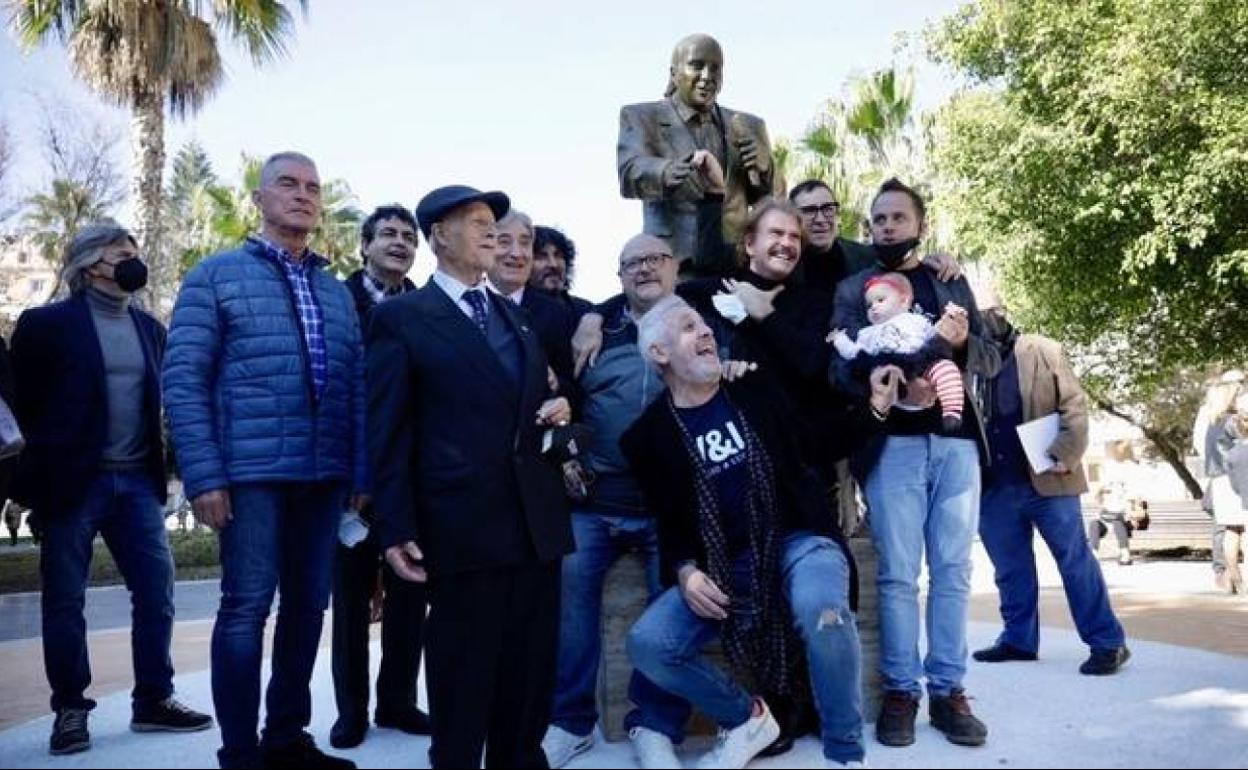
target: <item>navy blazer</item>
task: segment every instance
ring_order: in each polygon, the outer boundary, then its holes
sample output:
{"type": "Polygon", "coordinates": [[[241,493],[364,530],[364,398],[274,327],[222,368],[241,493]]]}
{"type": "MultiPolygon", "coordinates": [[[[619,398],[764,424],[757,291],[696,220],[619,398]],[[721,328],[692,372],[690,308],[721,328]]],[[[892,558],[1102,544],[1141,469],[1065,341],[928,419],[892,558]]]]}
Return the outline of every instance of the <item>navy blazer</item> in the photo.
{"type": "Polygon", "coordinates": [[[558,469],[540,456],[543,430],[535,424],[537,411],[548,396],[547,360],[537,333],[513,302],[491,295],[491,312],[501,313],[519,339],[524,358],[522,383],[516,386],[476,325],[432,280],[421,289],[380,303],[372,312],[367,344],[368,436],[380,541],[383,548],[414,540],[422,550],[431,577],[554,561],[573,549],[569,514],[558,469]]]}
{"type": "MultiPolygon", "coordinates": [[[[86,298],[81,295],[22,312],[12,337],[12,361],[16,384],[15,413],[28,444],[18,461],[13,498],[41,514],[54,514],[81,506],[90,483],[97,474],[109,432],[106,375],[97,333],[86,298]]],[[[160,503],[166,501],[166,476],[161,411],[160,374],[166,342],[166,330],[154,317],[132,306],[129,311],[136,328],[145,359],[144,403],[148,452],[146,469],[160,503]]]]}

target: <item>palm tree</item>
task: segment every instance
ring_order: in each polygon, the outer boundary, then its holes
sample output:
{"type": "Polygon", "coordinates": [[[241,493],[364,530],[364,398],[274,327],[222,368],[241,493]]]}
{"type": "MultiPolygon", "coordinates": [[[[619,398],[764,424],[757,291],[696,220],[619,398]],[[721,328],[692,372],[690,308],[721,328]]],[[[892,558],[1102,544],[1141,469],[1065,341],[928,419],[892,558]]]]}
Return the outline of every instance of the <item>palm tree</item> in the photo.
{"type": "Polygon", "coordinates": [[[914,80],[912,72],[889,68],[850,80],[850,98],[845,101],[829,100],[799,143],[791,158],[791,179],[817,178],[827,182],[840,203],[842,232],[851,236],[859,231],[874,192],[885,178],[895,176],[921,186],[926,173],[922,155],[921,132],[916,128],[914,118],[914,80]]]}
{"type": "MultiPolygon", "coordinates": [[[[177,270],[162,241],[162,176],[165,162],[164,127],[166,106],[175,117],[184,117],[197,111],[221,84],[224,74],[218,47],[217,30],[242,45],[258,65],[284,54],[293,29],[288,3],[274,0],[14,0],[11,24],[23,43],[30,48],[54,35],[67,45],[73,72],[103,97],[130,110],[133,120],[134,179],[132,184],[137,217],[136,233],[153,264],[153,289],[156,309],[164,313],[171,304],[177,270]]],[[[299,7],[306,8],[306,0],[298,0],[299,7]]]]}
{"type": "MultiPolygon", "coordinates": [[[[83,226],[107,218],[111,202],[102,200],[90,186],[72,180],[55,179],[47,192],[33,195],[26,199],[27,212],[24,218],[42,255],[50,264],[59,265],[68,245],[83,226]]],[[[48,297],[57,297],[63,286],[63,271],[58,270],[55,284],[48,297]]]]}

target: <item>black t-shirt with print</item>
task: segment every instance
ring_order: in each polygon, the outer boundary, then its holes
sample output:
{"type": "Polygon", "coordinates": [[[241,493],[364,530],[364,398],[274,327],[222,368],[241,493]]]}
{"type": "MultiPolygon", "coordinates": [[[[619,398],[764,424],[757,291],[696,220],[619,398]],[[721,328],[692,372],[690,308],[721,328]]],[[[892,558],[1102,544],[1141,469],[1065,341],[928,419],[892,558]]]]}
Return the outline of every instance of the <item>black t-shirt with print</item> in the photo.
{"type": "Polygon", "coordinates": [[[749,534],[747,501],[749,492],[748,453],[741,429],[741,417],[722,389],[715,397],[702,406],[691,408],[677,408],[676,413],[694,441],[702,466],[711,482],[720,513],[725,536],[732,556],[741,553],[749,547],[749,534]]]}

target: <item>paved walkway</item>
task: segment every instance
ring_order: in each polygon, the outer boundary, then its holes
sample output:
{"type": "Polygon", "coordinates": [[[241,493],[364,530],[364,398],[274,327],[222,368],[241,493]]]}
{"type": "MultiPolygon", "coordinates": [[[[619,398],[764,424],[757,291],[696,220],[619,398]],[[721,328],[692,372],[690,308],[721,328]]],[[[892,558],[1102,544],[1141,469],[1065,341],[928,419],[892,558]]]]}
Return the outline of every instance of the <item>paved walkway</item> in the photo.
{"type": "MultiPolygon", "coordinates": [[[[896,751],[868,742],[869,762],[876,767],[1122,767],[1248,767],[1248,602],[1215,593],[1207,564],[1188,562],[1141,562],[1131,567],[1103,564],[1115,603],[1132,640],[1133,659],[1122,675],[1100,679],[1082,677],[1075,671],[1087,652],[1072,631],[1054,566],[1046,559],[1041,562],[1042,616],[1046,625],[1039,663],[990,665],[973,663],[966,683],[991,731],[988,748],[971,750],[953,747],[922,723],[917,745],[896,751]]],[[[96,679],[91,694],[101,702],[92,719],[94,750],[76,757],[54,760],[45,753],[50,722],[39,640],[33,637],[0,644],[0,767],[212,767],[218,732],[187,736],[132,736],[127,730],[130,677],[128,632],[117,629],[91,634],[96,679]]],[[[179,693],[193,706],[209,708],[211,701],[207,667],[211,620],[179,622],[174,634],[179,693]]],[[[427,741],[376,729],[362,747],[348,754],[365,767],[426,767],[427,741]]],[[[982,553],[977,553],[970,635],[972,648],[990,643],[998,628],[991,576],[982,553]]],[[[325,745],[334,714],[327,654],[322,654],[316,671],[313,734],[325,745]]],[[[634,762],[626,744],[601,744],[572,767],[629,767],[634,762]]],[[[87,603],[100,624],[124,624],[128,613],[116,598],[93,593],[87,603]]],[[[789,756],[756,767],[821,766],[818,744],[808,739],[789,756]]],[[[178,586],[190,606],[202,605],[215,588],[178,586]]],[[[8,612],[0,612],[0,637],[20,635],[8,628],[8,612]]],[[[704,744],[693,740],[682,757],[690,763],[704,744]]]]}

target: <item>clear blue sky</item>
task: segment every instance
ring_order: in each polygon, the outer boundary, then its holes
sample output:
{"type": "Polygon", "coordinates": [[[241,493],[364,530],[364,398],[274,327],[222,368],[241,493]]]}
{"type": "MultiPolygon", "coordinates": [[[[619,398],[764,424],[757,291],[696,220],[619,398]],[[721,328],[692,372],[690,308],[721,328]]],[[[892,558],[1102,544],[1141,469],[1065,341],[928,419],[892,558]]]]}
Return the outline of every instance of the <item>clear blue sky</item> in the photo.
{"type": "MultiPolygon", "coordinates": [[[[620,244],[640,228],[640,203],[619,198],[614,159],[619,106],[661,97],[672,45],[688,32],[707,32],[718,38],[726,51],[725,80],[720,102],[764,117],[772,137],[800,135],[825,99],[842,95],[847,77],[914,58],[897,52],[899,32],[916,37],[927,21],[953,12],[958,0],[894,0],[890,2],[754,2],[684,3],[632,0],[612,7],[578,2],[484,3],[312,0],[287,58],[257,70],[237,50],[227,47],[228,82],[201,112],[186,122],[171,122],[167,135],[169,154],[192,137],[203,143],[221,177],[235,181],[240,153],[262,154],[295,148],[316,158],[323,178],[345,177],[364,208],[395,200],[411,207],[428,189],[453,182],[504,191],[538,222],[560,226],[579,245],[577,292],[598,299],[618,289],[613,269],[620,244]]],[[[7,34],[0,43],[0,117],[8,121],[19,141],[18,183],[28,189],[41,181],[38,146],[30,136],[37,94],[50,101],[68,101],[127,130],[126,114],[105,108],[70,76],[64,54],[54,45],[25,57],[7,34]]],[[[919,61],[919,105],[931,108],[955,87],[946,73],[919,61]]],[[[428,273],[433,259],[422,243],[417,272],[428,273]]]]}

